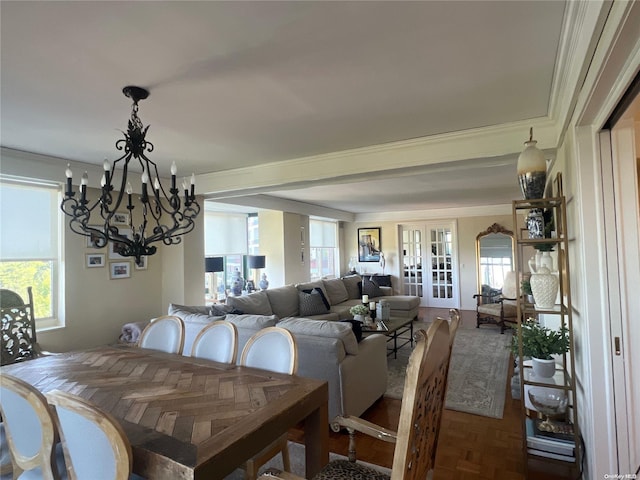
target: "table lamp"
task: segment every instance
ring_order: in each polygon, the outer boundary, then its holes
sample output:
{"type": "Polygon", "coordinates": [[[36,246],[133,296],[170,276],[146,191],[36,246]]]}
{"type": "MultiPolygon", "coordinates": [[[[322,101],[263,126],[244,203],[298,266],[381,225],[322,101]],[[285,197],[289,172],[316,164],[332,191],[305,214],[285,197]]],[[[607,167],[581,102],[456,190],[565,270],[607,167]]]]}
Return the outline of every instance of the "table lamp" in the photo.
{"type": "Polygon", "coordinates": [[[217,291],[216,284],[217,277],[215,273],[224,271],[224,257],[205,257],[205,270],[206,274],[213,274],[212,277],[214,279],[212,283],[212,291],[215,292],[217,291]]]}
{"type": "MultiPolygon", "coordinates": [[[[266,261],[266,257],[263,255],[250,255],[248,258],[248,268],[255,271],[260,269],[265,268],[266,261]]],[[[255,280],[257,280],[257,272],[254,272],[254,279],[247,281],[247,285],[246,290],[249,292],[255,290],[255,280]]]]}

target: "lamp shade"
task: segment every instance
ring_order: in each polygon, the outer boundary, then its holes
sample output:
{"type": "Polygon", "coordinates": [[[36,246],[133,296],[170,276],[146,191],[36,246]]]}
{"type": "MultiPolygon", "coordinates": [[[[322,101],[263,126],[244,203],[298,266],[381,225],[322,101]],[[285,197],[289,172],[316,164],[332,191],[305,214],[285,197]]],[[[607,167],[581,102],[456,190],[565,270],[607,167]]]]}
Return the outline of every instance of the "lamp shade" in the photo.
{"type": "Polygon", "coordinates": [[[224,266],[223,257],[209,257],[205,259],[205,272],[220,272],[224,271],[224,266]]]}
{"type": "Polygon", "coordinates": [[[252,269],[258,269],[265,268],[266,258],[264,255],[250,255],[248,258],[248,267],[252,269]]]}

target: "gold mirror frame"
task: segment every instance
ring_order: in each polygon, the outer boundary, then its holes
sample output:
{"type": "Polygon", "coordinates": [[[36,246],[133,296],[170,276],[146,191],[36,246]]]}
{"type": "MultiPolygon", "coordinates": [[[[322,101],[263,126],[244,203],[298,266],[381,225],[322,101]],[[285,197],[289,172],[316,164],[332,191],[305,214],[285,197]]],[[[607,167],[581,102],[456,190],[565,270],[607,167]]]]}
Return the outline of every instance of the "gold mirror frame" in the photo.
{"type": "Polygon", "coordinates": [[[481,240],[490,235],[497,235],[501,234],[510,238],[511,242],[511,259],[512,269],[514,269],[515,253],[515,240],[513,232],[494,222],[487,230],[479,233],[476,237],[476,256],[477,278],[477,291],[479,294],[482,290],[483,281],[480,261],[481,245],[481,240]]]}

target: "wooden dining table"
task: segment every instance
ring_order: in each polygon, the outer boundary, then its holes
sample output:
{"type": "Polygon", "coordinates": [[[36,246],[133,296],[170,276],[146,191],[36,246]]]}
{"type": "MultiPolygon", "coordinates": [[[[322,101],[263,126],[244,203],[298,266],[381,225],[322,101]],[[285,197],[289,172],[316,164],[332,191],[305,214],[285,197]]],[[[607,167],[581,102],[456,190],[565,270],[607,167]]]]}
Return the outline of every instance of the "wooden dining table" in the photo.
{"type": "Polygon", "coordinates": [[[53,355],[2,367],[0,373],[13,375],[25,381],[44,393],[57,389],[79,395],[114,416],[123,428],[132,446],[134,472],[148,479],[221,479],[292,427],[300,424],[304,430],[305,445],[306,477],[311,479],[328,461],[328,387],[325,381],[277,373],[254,368],[223,364],[205,360],[126,346],[105,346],[86,350],[53,355]]]}

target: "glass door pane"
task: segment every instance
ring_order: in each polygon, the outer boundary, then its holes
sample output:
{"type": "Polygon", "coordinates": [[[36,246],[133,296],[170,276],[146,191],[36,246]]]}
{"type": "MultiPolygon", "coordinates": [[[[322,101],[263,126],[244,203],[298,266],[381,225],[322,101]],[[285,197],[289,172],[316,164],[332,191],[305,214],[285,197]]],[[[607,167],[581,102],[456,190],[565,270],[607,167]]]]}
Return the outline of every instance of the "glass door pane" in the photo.
{"type": "Polygon", "coordinates": [[[454,308],[458,306],[457,292],[457,279],[454,268],[454,246],[453,229],[449,226],[438,225],[429,227],[430,261],[431,272],[428,276],[427,287],[429,297],[428,305],[432,307],[450,308],[454,308]]]}
{"type": "Polygon", "coordinates": [[[424,247],[423,249],[423,227],[406,226],[402,226],[403,271],[403,293],[406,295],[416,295],[422,297],[423,293],[423,276],[422,272],[424,247]]]}

